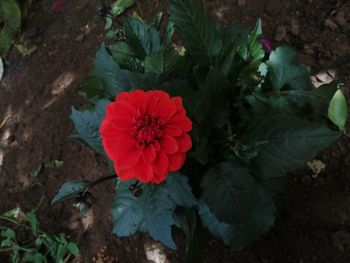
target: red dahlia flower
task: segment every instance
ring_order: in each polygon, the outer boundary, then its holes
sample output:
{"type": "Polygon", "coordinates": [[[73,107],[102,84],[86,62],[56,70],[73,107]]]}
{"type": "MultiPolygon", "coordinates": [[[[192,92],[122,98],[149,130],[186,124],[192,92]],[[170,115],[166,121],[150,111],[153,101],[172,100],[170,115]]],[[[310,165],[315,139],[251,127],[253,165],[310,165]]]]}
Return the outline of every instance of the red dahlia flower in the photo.
{"type": "Polygon", "coordinates": [[[188,133],[192,128],[192,121],[187,117],[180,97],[176,97],[170,98],[168,94],[158,90],[145,92],[141,90],[137,90],[132,92],[123,92],[118,94],[115,101],[109,104],[106,109],[106,115],[102,123],[100,131],[104,148],[109,158],[113,160],[115,169],[118,175],[121,180],[129,180],[134,178],[144,183],[152,182],[159,183],[166,179],[169,172],[173,172],[179,170],[182,166],[186,157],[186,152],[190,150],[192,146],[192,142],[188,133]]]}

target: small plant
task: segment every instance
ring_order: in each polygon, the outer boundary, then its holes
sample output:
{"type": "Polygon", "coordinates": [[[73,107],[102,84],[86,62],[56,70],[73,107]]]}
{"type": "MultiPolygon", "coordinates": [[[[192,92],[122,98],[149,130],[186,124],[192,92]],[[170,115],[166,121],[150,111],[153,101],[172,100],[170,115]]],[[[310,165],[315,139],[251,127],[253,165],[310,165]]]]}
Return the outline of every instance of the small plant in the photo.
{"type": "Polygon", "coordinates": [[[81,94],[94,105],[88,110],[78,110],[73,107],[71,115],[77,134],[72,137],[80,140],[107,159],[112,175],[94,182],[74,181],[63,184],[52,203],[73,197],[83,210],[93,204],[89,190],[98,183],[110,179],[116,179],[116,192],[112,207],[113,233],[120,237],[131,235],[139,231],[149,233],[153,239],[158,240],[170,248],[177,248],[172,236],[172,227],[181,228],[188,238],[188,251],[199,229],[202,225],[226,243],[236,249],[242,249],[267,232],[274,225],[277,209],[275,203],[284,188],[287,173],[301,167],[321,150],[338,140],[342,134],[331,122],[332,121],[344,132],[347,116],[347,104],[337,81],[315,88],[310,81],[309,69],[296,61],[295,52],[284,45],[266,53],[261,43],[262,33],[260,19],[252,31],[240,23],[224,26],[217,24],[206,15],[200,1],[194,0],[171,0],[169,6],[170,20],[166,26],[166,33],[162,36],[157,28],[145,22],[137,16],[127,18],[116,41],[107,46],[103,43],[95,56],[93,74],[85,79],[85,88],[81,94]],[[183,46],[172,42],[175,29],[179,32],[183,46]]]}
{"type": "Polygon", "coordinates": [[[0,225],[1,233],[0,231],[1,239],[0,252],[7,252],[10,256],[11,262],[15,263],[24,262],[44,263],[49,262],[63,263],[70,254],[77,256],[79,252],[79,250],[76,244],[72,242],[70,242],[65,234],[54,235],[46,233],[40,229],[38,220],[34,209],[33,210],[25,214],[18,208],[16,208],[0,215],[0,220],[7,223],[6,225],[10,224],[11,226],[0,225]]]}

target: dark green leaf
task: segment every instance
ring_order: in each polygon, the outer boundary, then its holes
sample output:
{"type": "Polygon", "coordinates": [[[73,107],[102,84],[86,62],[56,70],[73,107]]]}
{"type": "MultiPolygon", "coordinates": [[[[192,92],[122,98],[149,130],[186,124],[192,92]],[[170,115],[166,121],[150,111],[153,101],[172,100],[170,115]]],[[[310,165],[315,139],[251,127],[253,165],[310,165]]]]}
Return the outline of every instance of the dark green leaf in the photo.
{"type": "Polygon", "coordinates": [[[94,103],[98,100],[104,97],[105,97],[105,90],[103,86],[103,83],[100,78],[95,75],[90,75],[92,76],[85,77],[84,80],[84,88],[81,93],[83,96],[91,102],[94,103]]]}
{"type": "Polygon", "coordinates": [[[155,28],[140,21],[140,20],[133,18],[128,18],[124,24],[125,40],[128,45],[137,56],[142,59],[147,55],[158,52],[162,49],[160,34],[155,28]]]}
{"type": "Polygon", "coordinates": [[[338,126],[341,131],[344,131],[348,116],[348,107],[346,98],[343,93],[340,89],[338,89],[330,102],[328,110],[328,116],[331,121],[336,125],[338,126]]]}
{"type": "Polygon", "coordinates": [[[135,54],[126,42],[122,41],[120,41],[110,46],[109,49],[113,58],[117,61],[119,65],[123,67],[131,70],[136,71],[140,68],[140,64],[139,60],[135,57],[135,54]]]}
{"type": "Polygon", "coordinates": [[[169,7],[170,19],[174,24],[176,28],[180,31],[182,39],[186,49],[188,50],[191,56],[203,59],[213,56],[218,55],[222,47],[222,36],[217,28],[216,24],[209,18],[205,12],[201,1],[195,0],[171,0],[169,7]]]}
{"type": "Polygon", "coordinates": [[[9,28],[5,25],[2,29],[0,33],[0,55],[6,55],[9,50],[10,49],[12,44],[14,40],[13,40],[15,36],[14,35],[9,28]]]}
{"type": "Polygon", "coordinates": [[[240,249],[247,245],[260,236],[268,231],[274,224],[276,210],[271,196],[267,193],[265,189],[254,180],[247,169],[232,163],[224,162],[208,171],[202,181],[201,186],[203,190],[203,200],[218,219],[230,224],[230,238],[226,235],[223,235],[227,242],[230,239],[230,244],[236,249],[240,249]]]}
{"type": "Polygon", "coordinates": [[[266,63],[268,67],[270,75],[270,79],[272,83],[273,87],[276,91],[281,90],[285,85],[289,84],[295,89],[304,89],[310,90],[311,86],[312,87],[310,78],[308,77],[309,73],[309,69],[305,66],[297,63],[296,60],[295,52],[287,47],[283,46],[278,48],[271,53],[269,59],[266,63]]]}
{"type": "Polygon", "coordinates": [[[331,100],[338,88],[338,84],[336,80],[331,83],[322,85],[312,91],[312,95],[313,95],[310,99],[310,103],[312,107],[315,114],[315,115],[320,116],[326,116],[328,109],[329,104],[331,100]]]}
{"type": "Polygon", "coordinates": [[[10,228],[5,229],[7,230],[2,230],[1,232],[1,236],[7,238],[7,239],[11,239],[15,237],[16,236],[15,231],[10,228]]]}
{"type": "Polygon", "coordinates": [[[187,177],[179,173],[170,173],[165,183],[166,186],[168,190],[168,192],[171,198],[177,205],[185,207],[190,207],[195,206],[199,203],[198,202],[194,196],[193,196],[191,187],[189,184],[187,177]]]}
{"type": "Polygon", "coordinates": [[[130,8],[134,3],[134,0],[118,0],[111,4],[111,11],[110,11],[113,17],[116,17],[123,13],[126,9],[130,8]]]}
{"type": "Polygon", "coordinates": [[[174,24],[170,21],[169,21],[166,28],[166,31],[165,44],[168,45],[172,42],[173,35],[175,30],[174,24]]]}
{"type": "Polygon", "coordinates": [[[303,166],[305,162],[313,158],[318,152],[337,140],[340,136],[339,132],[333,131],[320,124],[299,119],[293,116],[280,114],[273,114],[260,117],[252,121],[245,135],[246,139],[252,142],[267,142],[260,149],[258,156],[253,159],[253,163],[262,177],[266,178],[283,176],[287,172],[303,166]]]}
{"type": "Polygon", "coordinates": [[[15,32],[19,30],[21,25],[21,11],[19,6],[16,1],[17,0],[1,0],[0,5],[0,16],[3,20],[6,25],[6,26],[10,28],[12,32],[15,32]]]}
{"type": "Polygon", "coordinates": [[[117,187],[112,209],[112,215],[114,224],[113,233],[119,236],[127,236],[133,234],[139,230],[146,231],[156,240],[160,241],[167,246],[171,248],[177,248],[172,238],[171,231],[171,226],[175,224],[174,213],[176,206],[174,202],[172,201],[166,188],[162,185],[141,184],[142,194],[137,198],[130,189],[130,186],[136,181],[132,180],[124,182],[119,181],[117,187]]]}
{"type": "Polygon", "coordinates": [[[77,256],[79,253],[79,249],[77,245],[75,243],[69,242],[67,246],[67,247],[70,252],[71,253],[75,256],[77,256]]]}
{"type": "Polygon", "coordinates": [[[192,103],[191,107],[189,110],[195,118],[195,121],[199,123],[205,130],[209,131],[208,126],[212,127],[213,125],[220,128],[225,124],[230,114],[229,107],[229,97],[230,83],[226,79],[223,73],[216,69],[212,68],[209,73],[209,74],[205,83],[192,97],[190,103],[192,103]]]}
{"type": "Polygon", "coordinates": [[[80,140],[97,152],[104,155],[104,151],[99,131],[103,118],[105,114],[105,109],[109,101],[104,99],[98,100],[93,108],[87,110],[79,111],[72,107],[72,113],[71,118],[74,124],[77,134],[72,137],[80,140]]]}
{"type": "Polygon", "coordinates": [[[81,192],[88,184],[88,182],[84,181],[71,181],[62,185],[58,191],[58,192],[54,198],[52,199],[51,204],[54,204],[64,200],[65,199],[73,196],[81,192]]]}
{"type": "Polygon", "coordinates": [[[153,53],[152,55],[146,57],[145,60],[144,64],[145,72],[148,73],[162,74],[165,73],[170,74],[175,68],[179,60],[179,56],[175,50],[171,49],[166,49],[168,50],[163,50],[157,53],[153,53]]]}
{"type": "Polygon", "coordinates": [[[225,223],[218,220],[212,212],[211,212],[209,207],[203,202],[201,202],[199,206],[199,212],[198,212],[202,222],[203,226],[207,228],[213,235],[222,239],[226,245],[230,244],[231,235],[230,237],[230,225],[225,223]]]}
{"type": "Polygon", "coordinates": [[[30,211],[32,212],[27,213],[27,217],[31,227],[34,235],[36,235],[38,230],[39,223],[36,215],[34,211],[30,211]]]}

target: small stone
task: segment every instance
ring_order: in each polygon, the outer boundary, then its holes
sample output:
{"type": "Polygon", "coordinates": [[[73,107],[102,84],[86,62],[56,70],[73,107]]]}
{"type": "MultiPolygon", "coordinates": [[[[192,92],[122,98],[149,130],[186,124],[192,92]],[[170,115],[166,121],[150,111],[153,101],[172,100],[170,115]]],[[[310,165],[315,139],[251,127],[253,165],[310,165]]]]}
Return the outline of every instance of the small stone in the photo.
{"type": "Polygon", "coordinates": [[[284,40],[285,39],[287,34],[286,27],[284,26],[278,26],[275,33],[274,39],[279,42],[284,40]]]}
{"type": "Polygon", "coordinates": [[[291,23],[291,33],[295,36],[299,35],[300,33],[300,28],[299,24],[297,20],[292,20],[291,23]]]}
{"type": "Polygon", "coordinates": [[[335,18],[335,22],[340,26],[341,26],[345,25],[347,21],[346,22],[345,13],[343,11],[339,11],[339,13],[338,11],[335,18]]]}
{"type": "Polygon", "coordinates": [[[246,4],[246,0],[237,0],[238,6],[245,6],[246,4]]]}
{"type": "Polygon", "coordinates": [[[325,20],[324,25],[330,29],[332,30],[336,30],[338,27],[338,25],[331,19],[329,18],[325,20]]]}
{"type": "Polygon", "coordinates": [[[85,35],[83,34],[78,35],[75,39],[75,41],[80,42],[82,42],[84,39],[85,35]]]}

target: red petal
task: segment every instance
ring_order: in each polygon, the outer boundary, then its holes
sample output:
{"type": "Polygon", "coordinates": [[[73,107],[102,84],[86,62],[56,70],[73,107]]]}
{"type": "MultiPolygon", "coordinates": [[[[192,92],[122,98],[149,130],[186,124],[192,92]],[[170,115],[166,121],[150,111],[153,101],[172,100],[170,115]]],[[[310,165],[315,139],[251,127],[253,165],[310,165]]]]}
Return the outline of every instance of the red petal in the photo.
{"type": "Polygon", "coordinates": [[[185,159],[185,154],[179,153],[175,153],[177,154],[169,155],[168,154],[169,162],[169,171],[174,172],[178,170],[183,166],[185,159]]]}
{"type": "Polygon", "coordinates": [[[129,168],[135,165],[138,160],[139,160],[141,155],[141,151],[135,146],[132,146],[132,147],[119,150],[117,150],[117,157],[116,161],[118,165],[119,169],[124,169],[129,168]]]}
{"type": "Polygon", "coordinates": [[[150,145],[143,147],[142,153],[144,161],[151,164],[155,159],[156,157],[156,152],[153,146],[154,145],[150,145]]]}
{"type": "Polygon", "coordinates": [[[178,127],[174,125],[166,125],[163,131],[164,134],[167,134],[171,136],[179,136],[183,133],[182,129],[181,129],[178,127]]]}
{"type": "Polygon", "coordinates": [[[192,141],[190,136],[186,133],[185,133],[179,137],[176,138],[177,141],[179,146],[179,151],[181,152],[185,152],[189,151],[192,147],[192,141]]]}
{"type": "Polygon", "coordinates": [[[153,179],[153,171],[152,166],[148,164],[141,158],[140,158],[136,165],[132,168],[134,174],[136,175],[136,179],[144,183],[148,183],[152,181],[153,179]]]}
{"type": "Polygon", "coordinates": [[[156,175],[161,176],[166,175],[168,172],[169,165],[169,161],[167,156],[165,153],[161,152],[160,151],[157,155],[155,160],[152,166],[156,175]]]}
{"type": "Polygon", "coordinates": [[[168,123],[170,126],[170,124],[178,127],[182,129],[184,133],[185,132],[188,132],[192,130],[192,123],[190,119],[184,115],[177,114],[171,118],[168,123]]]}
{"type": "Polygon", "coordinates": [[[123,129],[115,126],[109,121],[105,119],[102,123],[100,129],[100,133],[102,138],[109,138],[113,139],[119,136],[127,134],[127,129],[123,129]]]}
{"type": "Polygon", "coordinates": [[[163,151],[166,153],[171,154],[176,153],[179,149],[179,147],[177,141],[172,137],[168,135],[163,135],[160,140],[161,151],[163,151]]]}
{"type": "Polygon", "coordinates": [[[163,102],[159,104],[159,108],[158,117],[160,120],[165,121],[169,120],[176,112],[177,111],[177,107],[176,107],[175,103],[171,103],[171,101],[167,100],[168,101],[163,101],[163,102]]]}

